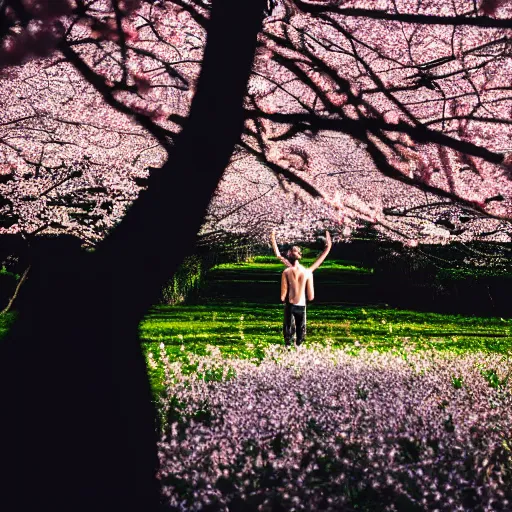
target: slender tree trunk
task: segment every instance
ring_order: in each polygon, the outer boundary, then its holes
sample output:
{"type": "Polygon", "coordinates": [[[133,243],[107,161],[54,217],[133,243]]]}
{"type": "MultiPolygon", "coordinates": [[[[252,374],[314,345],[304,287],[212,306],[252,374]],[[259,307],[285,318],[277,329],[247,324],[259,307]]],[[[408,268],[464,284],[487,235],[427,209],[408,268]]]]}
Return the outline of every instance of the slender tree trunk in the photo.
{"type": "Polygon", "coordinates": [[[19,281],[16,286],[15,290],[13,294],[5,308],[0,312],[0,314],[4,314],[10,311],[13,305],[19,294],[19,292],[22,286],[26,280],[28,276],[30,269],[30,265],[23,273],[19,281]]]}
{"type": "Polygon", "coordinates": [[[1,408],[0,459],[4,476],[0,493],[0,509],[9,511],[41,509],[75,511],[113,511],[136,510],[148,512],[158,509],[158,486],[154,476],[157,464],[155,415],[138,335],[138,325],[145,312],[157,299],[162,285],[178,267],[185,255],[191,253],[204,213],[241,132],[243,120],[242,103],[265,4],[265,0],[215,0],[209,25],[207,45],[201,75],[189,118],[167,164],[152,176],[147,191],[143,192],[116,230],[91,254],[81,252],[78,241],[64,237],[38,240],[33,247],[31,277],[21,291],[18,301],[20,316],[7,339],[0,344],[0,390],[1,408]]]}

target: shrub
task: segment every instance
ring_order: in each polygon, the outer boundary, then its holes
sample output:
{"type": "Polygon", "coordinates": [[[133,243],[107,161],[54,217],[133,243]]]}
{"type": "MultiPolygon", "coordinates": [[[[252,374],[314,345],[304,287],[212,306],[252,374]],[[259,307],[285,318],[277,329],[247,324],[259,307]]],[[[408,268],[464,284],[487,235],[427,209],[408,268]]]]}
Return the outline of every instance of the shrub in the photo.
{"type": "Polygon", "coordinates": [[[189,301],[193,301],[196,297],[202,282],[203,274],[203,264],[201,258],[196,255],[192,255],[185,258],[183,262],[168,283],[163,287],[162,294],[162,302],[166,304],[173,305],[189,301]]]}

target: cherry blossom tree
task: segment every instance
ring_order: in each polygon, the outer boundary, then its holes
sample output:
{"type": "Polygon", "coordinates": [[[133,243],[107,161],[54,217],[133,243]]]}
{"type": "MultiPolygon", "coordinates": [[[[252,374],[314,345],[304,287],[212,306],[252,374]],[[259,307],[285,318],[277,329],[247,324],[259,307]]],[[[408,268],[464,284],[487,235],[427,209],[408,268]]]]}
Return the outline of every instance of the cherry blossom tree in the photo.
{"type": "MultiPolygon", "coordinates": [[[[178,90],[176,113],[182,126],[178,136],[170,127],[172,120],[157,121],[158,115],[136,102],[139,93],[128,67],[131,54],[125,34],[124,16],[118,3],[75,4],[75,14],[61,19],[65,35],[56,41],[56,49],[101,96],[106,105],[131,118],[166,149],[172,152],[163,167],[149,174],[147,186],[113,231],[90,254],[79,250],[81,242],[64,236],[51,239],[41,236],[32,238],[32,272],[18,300],[19,318],[0,348],[3,417],[8,418],[2,425],[2,464],[9,468],[10,478],[1,497],[5,510],[28,509],[35,503],[49,505],[55,510],[115,510],[120,509],[157,510],[158,500],[155,415],[138,338],[138,323],[158,296],[161,286],[193,246],[206,207],[239,136],[243,122],[242,104],[265,2],[245,2],[219,1],[208,20],[208,36],[191,106],[179,111],[179,97],[190,92],[181,86],[184,77],[163,63],[164,77],[173,77],[169,87],[161,87],[162,92],[178,90]],[[19,380],[17,363],[23,362],[23,379],[19,380]],[[31,433],[37,432],[37,441],[30,443],[31,433]],[[26,401],[36,392],[42,398],[26,401]]],[[[10,52],[18,36],[30,36],[34,18],[26,23],[24,4],[16,5],[23,16],[15,11],[7,48],[10,52]]],[[[152,32],[154,25],[142,22],[159,43],[160,32],[152,32]]],[[[198,72],[198,63],[185,62],[198,72]]],[[[151,4],[141,4],[141,8],[154,9],[151,4]]],[[[139,52],[143,59],[151,49],[139,52]]]]}
{"type": "MultiPolygon", "coordinates": [[[[81,63],[82,71],[89,70],[88,80],[60,53],[54,53],[43,60],[32,60],[19,67],[5,69],[2,89],[4,109],[3,114],[2,160],[3,232],[21,232],[27,236],[41,233],[58,232],[73,233],[94,244],[123,216],[126,205],[135,199],[149,168],[162,166],[173,134],[158,127],[155,120],[166,118],[164,105],[170,104],[175,114],[184,115],[188,111],[178,108],[184,102],[178,93],[170,98],[173,89],[188,93],[187,63],[180,69],[169,69],[173,82],[168,88],[163,77],[151,85],[148,77],[139,76],[142,56],[155,56],[147,48],[158,44],[157,34],[145,40],[144,34],[156,27],[156,21],[149,22],[136,33],[126,18],[135,5],[123,7],[123,31],[128,39],[142,38],[137,55],[129,54],[130,61],[121,63],[125,75],[118,84],[111,81],[117,72],[116,61],[109,53],[116,33],[100,20],[108,16],[108,3],[98,2],[79,13],[53,22],[62,28],[66,24],[69,43],[65,48],[81,63]],[[97,69],[90,69],[78,54],[82,50],[90,57],[99,59],[97,69]],[[154,107],[155,96],[148,94],[152,91],[165,91],[159,97],[162,105],[154,107]],[[96,112],[96,118],[91,119],[91,111],[96,112]]],[[[27,37],[35,37],[39,43],[55,49],[58,41],[50,38],[45,27],[43,36],[33,26],[39,26],[37,18],[31,20],[25,29],[4,41],[4,57],[15,54],[18,60],[34,57],[25,41],[27,37]]],[[[188,52],[188,66],[196,82],[200,61],[198,56],[188,52]]],[[[179,49],[173,50],[171,42],[165,41],[155,51],[167,50],[166,60],[174,60],[179,49]]],[[[139,20],[144,20],[146,14],[151,17],[152,6],[148,3],[139,13],[139,20]]],[[[170,32],[179,20],[174,20],[174,25],[164,27],[170,32]]],[[[163,74],[157,67],[153,74],[157,76],[163,74]]],[[[161,12],[157,20],[164,20],[161,12]]],[[[154,68],[161,62],[157,58],[154,68]]]]}
{"type": "Polygon", "coordinates": [[[273,224],[282,224],[282,233],[297,236],[308,224],[338,225],[338,231],[348,233],[364,221],[372,224],[382,233],[410,244],[478,240],[509,242],[511,210],[509,93],[511,2],[452,2],[450,6],[435,2],[380,2],[368,11],[366,2],[281,2],[276,2],[271,16],[265,20],[246,100],[247,122],[240,153],[229,168],[211,205],[209,222],[204,233],[248,229],[261,240],[273,224]],[[273,170],[274,176],[264,176],[263,168],[273,170]],[[308,207],[297,207],[294,201],[308,202],[308,207]],[[310,195],[323,199],[312,203],[310,195]]]}
{"type": "MultiPolygon", "coordinates": [[[[370,9],[363,0],[342,2],[282,1],[269,2],[256,54],[246,102],[246,127],[237,151],[219,187],[202,233],[215,240],[215,233],[244,230],[261,241],[279,218],[283,236],[305,237],[317,227],[334,227],[346,237],[362,222],[373,224],[384,235],[412,244],[476,239],[509,241],[509,183],[510,125],[505,114],[510,107],[506,78],[510,72],[510,2],[458,0],[448,7],[434,1],[413,6],[405,2],[381,2],[370,9]],[[233,194],[237,180],[247,193],[233,194]],[[500,125],[500,137],[495,137],[495,126],[500,125]]],[[[52,10],[31,3],[32,21],[23,23],[23,17],[5,3],[18,34],[5,39],[4,53],[9,63],[36,56],[26,38],[45,42],[47,50],[61,49],[55,63],[46,63],[44,74],[33,72],[45,85],[49,74],[72,76],[80,95],[92,97],[85,111],[93,105],[112,123],[111,134],[123,126],[123,145],[113,149],[106,162],[96,163],[96,177],[113,170],[112,176],[127,176],[111,162],[137,161],[133,174],[146,172],[148,167],[159,167],[187,115],[195,89],[206,36],[210,3],[190,0],[175,2],[121,2],[120,6],[101,1],[80,8],[64,1],[52,10]],[[128,142],[125,134],[135,127],[140,135],[152,136],[150,154],[140,160],[136,152],[149,150],[128,142]]],[[[83,200],[83,179],[74,202],[91,210],[72,211],[71,220],[59,206],[70,204],[52,196],[70,194],[70,187],[53,187],[49,205],[58,218],[52,224],[96,240],[123,216],[123,203],[135,199],[138,189],[127,182],[128,191],[111,208],[115,211],[108,221],[109,202],[83,200]],[[81,223],[80,229],[69,227],[81,223]]],[[[43,114],[46,123],[56,122],[56,117],[84,128],[79,113],[62,112],[58,104],[69,100],[52,98],[41,85],[38,92],[39,104],[55,106],[59,115],[43,114]]],[[[91,137],[74,136],[90,143],[63,165],[69,169],[89,153],[96,153],[91,137]]],[[[51,213],[41,214],[41,196],[38,213],[43,219],[29,228],[27,232],[51,231],[51,213]]],[[[48,157],[34,144],[31,163],[48,157]]],[[[34,221],[35,204],[29,204],[22,203],[34,221]]],[[[18,118],[5,115],[9,127],[18,118]]],[[[3,206],[10,213],[13,208],[9,199],[3,206]]],[[[102,129],[95,136],[108,138],[102,129]]],[[[39,183],[40,194],[49,188],[39,183]]],[[[51,186],[63,179],[57,175],[51,186]]]]}
{"type": "MultiPolygon", "coordinates": [[[[283,218],[287,235],[301,222],[307,229],[336,226],[345,237],[363,221],[386,235],[414,245],[424,241],[446,242],[455,238],[509,240],[511,209],[510,178],[510,58],[511,2],[495,0],[411,1],[254,0],[250,2],[194,0],[57,0],[0,0],[0,61],[2,68],[0,142],[2,228],[30,238],[34,263],[19,305],[20,319],[2,348],[2,375],[6,415],[12,418],[41,418],[37,427],[50,448],[36,447],[35,471],[42,476],[23,497],[50,503],[58,495],[55,485],[46,485],[59,473],[60,505],[74,495],[85,509],[97,508],[98,496],[106,494],[109,510],[155,498],[152,468],[156,462],[149,392],[137,338],[138,321],[157,296],[161,285],[193,247],[209,201],[217,187],[203,232],[240,230],[241,223],[258,238],[283,218]],[[18,393],[42,392],[48,401],[23,414],[12,391],[16,376],[12,362],[24,360],[26,371],[18,393]],[[77,474],[49,472],[42,461],[52,458],[64,467],[69,445],[74,447],[78,437],[77,474]],[[79,249],[82,239],[96,245],[96,251],[85,255],[79,249]],[[78,235],[47,240],[45,233],[78,235]],[[50,326],[48,319],[58,316],[63,322],[50,326]],[[70,388],[57,397],[62,381],[70,388]]],[[[2,441],[8,444],[11,474],[28,475],[20,450],[24,432],[14,419],[2,441]]]]}
{"type": "Polygon", "coordinates": [[[47,68],[29,63],[22,68],[14,80],[12,76],[2,89],[5,121],[2,136],[3,163],[0,190],[2,196],[1,225],[4,234],[21,233],[28,237],[44,233],[72,233],[91,245],[104,236],[124,214],[127,205],[135,199],[147,175],[147,168],[154,164],[160,166],[163,162],[160,149],[145,133],[130,126],[123,117],[100,107],[97,95],[89,94],[84,80],[66,73],[61,66],[47,68]],[[96,107],[112,120],[109,126],[90,118],[90,109],[96,107]]]}

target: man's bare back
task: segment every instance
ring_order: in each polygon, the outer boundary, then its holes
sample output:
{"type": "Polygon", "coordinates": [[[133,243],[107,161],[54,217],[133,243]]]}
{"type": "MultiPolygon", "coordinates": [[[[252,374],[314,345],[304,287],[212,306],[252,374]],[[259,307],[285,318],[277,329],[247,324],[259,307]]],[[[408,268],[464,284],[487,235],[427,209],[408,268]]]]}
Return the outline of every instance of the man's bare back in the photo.
{"type": "Polygon", "coordinates": [[[304,306],[306,305],[306,294],[308,300],[311,301],[314,299],[314,294],[313,275],[311,271],[298,263],[295,265],[284,270],[282,274],[281,291],[281,299],[284,303],[288,297],[287,303],[304,306]]]}
{"type": "Polygon", "coordinates": [[[302,257],[301,250],[297,245],[288,250],[286,257],[282,257],[279,251],[275,237],[275,233],[271,232],[271,244],[276,255],[288,268],[283,271],[281,281],[281,300],[285,305],[284,311],[283,334],[286,346],[290,347],[296,336],[296,346],[300,346],[304,342],[306,334],[306,297],[311,302],[314,298],[313,271],[317,269],[324,260],[330,250],[332,244],[330,235],[326,230],[326,246],[324,250],[310,268],[306,268],[298,262],[302,257]]]}

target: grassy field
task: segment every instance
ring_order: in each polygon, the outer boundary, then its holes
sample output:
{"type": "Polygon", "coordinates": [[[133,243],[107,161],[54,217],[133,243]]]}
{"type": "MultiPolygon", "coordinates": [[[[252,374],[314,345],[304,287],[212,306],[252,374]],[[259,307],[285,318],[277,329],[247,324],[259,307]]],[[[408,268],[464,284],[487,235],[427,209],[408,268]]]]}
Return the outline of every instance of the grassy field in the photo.
{"type": "MultiPolygon", "coordinates": [[[[284,267],[274,256],[255,256],[249,262],[233,263],[227,263],[218,265],[212,270],[215,272],[222,270],[237,270],[242,269],[245,271],[276,271],[281,272],[284,267]]],[[[321,273],[327,270],[333,270],[345,272],[368,273],[373,273],[373,269],[363,267],[356,262],[343,260],[325,260],[317,271],[321,273]]],[[[309,267],[315,261],[315,257],[305,257],[300,261],[304,266],[309,267]]]]}
{"type": "Polygon", "coordinates": [[[512,319],[438,314],[390,308],[374,295],[373,272],[348,262],[331,261],[315,273],[317,299],[308,306],[307,339],[304,347],[288,351],[283,347],[282,330],[283,311],[278,299],[281,265],[264,258],[244,264],[219,266],[211,271],[197,305],[155,306],[140,325],[152,385],[159,408],[163,434],[159,452],[162,493],[173,509],[196,510],[347,510],[419,511],[493,510],[496,502],[511,503],[512,464],[510,435],[512,319]],[[441,495],[447,506],[438,504],[441,495]]]}
{"type": "MultiPolygon", "coordinates": [[[[232,263],[219,265],[209,272],[202,293],[202,302],[231,302],[267,304],[274,304],[279,303],[279,297],[280,275],[285,267],[273,257],[260,256],[247,263],[232,263]]],[[[315,303],[321,304],[352,305],[371,305],[376,306],[383,305],[384,301],[376,295],[373,269],[361,267],[357,262],[338,260],[326,260],[314,274],[316,293],[315,303]]],[[[313,263],[314,258],[303,258],[302,263],[307,267],[313,263]]]]}
{"type": "MultiPolygon", "coordinates": [[[[431,348],[467,351],[483,350],[505,353],[512,349],[512,319],[448,315],[392,309],[372,295],[373,269],[359,266],[353,262],[327,259],[315,273],[316,300],[308,305],[307,342],[341,345],[363,346],[381,350],[399,349],[405,343],[419,348],[431,348]]],[[[140,326],[140,335],[149,351],[162,342],[178,357],[183,345],[187,351],[202,354],[207,343],[218,346],[223,354],[249,354],[251,347],[282,343],[282,329],[283,311],[279,301],[279,279],[284,266],[271,257],[261,256],[248,263],[219,265],[210,271],[199,304],[171,306],[157,305],[150,311],[140,326]]],[[[307,266],[314,262],[314,258],[305,258],[302,263],[307,266]]]]}
{"type": "MultiPolygon", "coordinates": [[[[419,312],[389,308],[372,295],[373,269],[362,267],[353,261],[327,260],[315,273],[316,300],[308,306],[307,335],[306,344],[317,343],[350,348],[355,354],[363,347],[371,350],[400,352],[403,348],[446,350],[462,353],[480,351],[507,354],[512,352],[512,318],[487,318],[419,312]]],[[[261,256],[248,263],[219,265],[210,271],[198,305],[154,305],[140,325],[140,336],[146,353],[157,353],[161,342],[165,345],[167,353],[180,361],[189,354],[205,355],[207,345],[216,345],[224,356],[248,358],[261,357],[264,348],[274,344],[283,344],[282,333],[283,310],[279,302],[279,277],[284,267],[272,257],[261,256]]],[[[15,319],[15,312],[0,316],[0,338],[4,336],[15,319]]],[[[309,266],[314,258],[304,258],[303,264],[309,266]]]]}
{"type": "MultiPolygon", "coordinates": [[[[512,319],[449,315],[395,309],[387,307],[372,296],[372,270],[359,267],[351,262],[328,261],[315,273],[317,300],[308,305],[307,334],[306,346],[316,344],[344,348],[354,355],[363,349],[400,354],[409,351],[435,350],[462,354],[468,352],[483,352],[507,355],[512,353],[512,319]]],[[[283,309],[279,302],[279,276],[284,267],[271,258],[261,257],[249,263],[219,265],[210,272],[200,304],[170,306],[162,305],[154,306],[140,325],[140,335],[146,355],[150,354],[158,360],[162,343],[169,359],[186,363],[191,355],[207,355],[207,345],[217,346],[224,357],[257,360],[263,358],[265,349],[273,345],[283,345],[282,331],[283,309]]],[[[150,369],[151,380],[156,393],[162,389],[162,371],[150,369]]],[[[303,261],[306,266],[312,263],[313,259],[303,261]]]]}
{"type": "MultiPolygon", "coordinates": [[[[468,317],[379,308],[318,306],[310,305],[308,309],[307,342],[321,343],[346,344],[354,346],[363,345],[380,350],[389,350],[399,348],[405,343],[419,347],[460,350],[484,350],[505,353],[512,348],[512,319],[468,317]]],[[[140,336],[149,348],[155,343],[163,343],[171,349],[186,345],[188,350],[199,353],[206,344],[217,345],[223,353],[244,353],[247,346],[282,344],[282,307],[262,304],[226,303],[190,306],[155,306],[140,326],[140,336]]]]}
{"type": "MultiPolygon", "coordinates": [[[[140,324],[139,329],[161,426],[159,478],[163,497],[172,510],[291,510],[323,510],[400,511],[505,510],[512,501],[511,377],[512,345],[512,319],[438,314],[390,308],[374,294],[373,271],[348,261],[328,261],[315,274],[316,300],[308,306],[307,338],[304,348],[285,350],[282,335],[283,306],[279,303],[279,277],[283,267],[269,257],[242,264],[220,265],[210,271],[195,305],[155,305],[140,324]]],[[[0,338],[6,333],[17,315],[0,315],[0,338]]]]}

